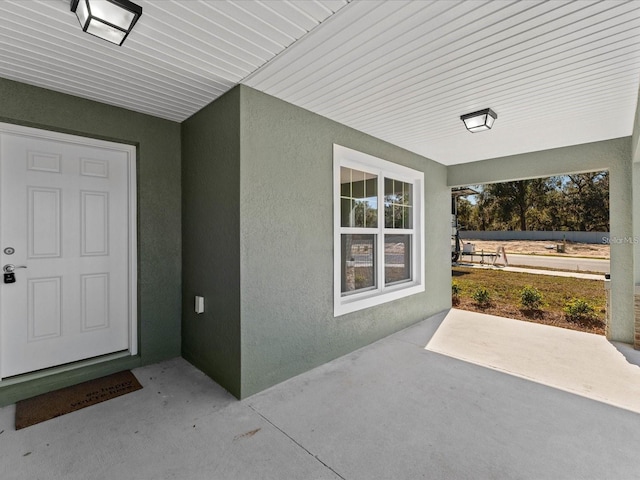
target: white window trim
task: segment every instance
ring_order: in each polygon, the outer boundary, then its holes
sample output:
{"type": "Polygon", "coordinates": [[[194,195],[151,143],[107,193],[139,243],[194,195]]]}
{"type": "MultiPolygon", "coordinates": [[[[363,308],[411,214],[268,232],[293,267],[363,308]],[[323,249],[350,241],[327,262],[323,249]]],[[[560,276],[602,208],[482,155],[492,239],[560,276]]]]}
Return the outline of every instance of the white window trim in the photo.
{"type": "Polygon", "coordinates": [[[419,293],[425,292],[425,280],[424,243],[425,239],[424,216],[424,173],[339,145],[333,144],[333,166],[334,174],[333,181],[334,225],[334,317],[368,308],[419,293]],[[376,174],[381,183],[385,176],[413,184],[413,222],[414,228],[410,230],[394,229],[394,233],[409,233],[413,234],[412,249],[412,281],[384,286],[384,262],[377,258],[378,286],[374,289],[343,296],[341,290],[341,233],[375,233],[378,237],[376,252],[384,258],[384,214],[380,215],[384,210],[383,191],[378,188],[378,229],[341,227],[340,190],[340,167],[353,168],[376,174]]]}

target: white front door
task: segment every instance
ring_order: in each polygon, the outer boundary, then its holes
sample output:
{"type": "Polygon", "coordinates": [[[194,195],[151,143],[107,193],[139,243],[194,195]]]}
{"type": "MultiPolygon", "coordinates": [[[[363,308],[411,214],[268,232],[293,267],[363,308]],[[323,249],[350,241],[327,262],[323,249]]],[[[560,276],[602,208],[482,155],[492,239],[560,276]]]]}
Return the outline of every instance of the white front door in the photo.
{"type": "Polygon", "coordinates": [[[135,235],[135,184],[131,177],[135,174],[135,151],[134,147],[21,127],[0,124],[0,256],[5,272],[15,265],[14,282],[3,277],[0,287],[0,377],[7,377],[121,351],[135,352],[135,261],[135,243],[131,242],[135,235]]]}

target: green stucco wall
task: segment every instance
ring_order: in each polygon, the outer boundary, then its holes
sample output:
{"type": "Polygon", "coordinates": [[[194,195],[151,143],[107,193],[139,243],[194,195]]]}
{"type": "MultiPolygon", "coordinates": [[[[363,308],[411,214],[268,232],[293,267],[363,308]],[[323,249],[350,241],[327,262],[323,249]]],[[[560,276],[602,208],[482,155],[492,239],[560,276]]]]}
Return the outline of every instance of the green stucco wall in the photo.
{"type": "MultiPolygon", "coordinates": [[[[632,205],[633,209],[633,235],[634,242],[633,246],[634,250],[634,283],[640,295],[640,101],[637,102],[633,127],[631,144],[633,161],[632,170],[633,201],[632,205]]],[[[640,319],[636,329],[636,345],[640,343],[640,319]]]]}
{"type": "Polygon", "coordinates": [[[233,394],[240,397],[240,254],[240,91],[236,87],[182,123],[183,201],[183,356],[233,394]],[[205,297],[205,314],[194,313],[194,299],[196,295],[205,297]]]}
{"type": "MultiPolygon", "coordinates": [[[[636,105],[632,135],[632,154],[634,162],[640,162],[640,100],[639,100],[636,105]]],[[[640,92],[638,98],[640,99],[640,92]]],[[[636,183],[633,184],[636,185],[636,183]]]]}
{"type": "Polygon", "coordinates": [[[632,166],[631,137],[616,139],[499,158],[448,167],[448,183],[450,187],[498,182],[579,172],[587,172],[608,169],[610,173],[610,212],[611,238],[624,239],[619,243],[611,242],[611,264],[612,322],[610,328],[610,339],[633,344],[634,332],[633,293],[634,286],[633,203],[633,189],[632,166]]]}
{"type": "Polygon", "coordinates": [[[137,145],[138,193],[138,297],[139,355],[40,379],[0,387],[0,406],[16,400],[127,368],[155,362],[180,355],[181,243],[180,125],[174,122],[0,78],[0,121],[137,145]]]}
{"type": "Polygon", "coordinates": [[[240,245],[242,376],[241,396],[245,397],[286,379],[386,336],[450,306],[450,191],[446,183],[446,168],[442,165],[245,86],[240,86],[241,101],[240,224],[240,245]],[[425,238],[426,292],[361,311],[337,317],[333,315],[333,149],[334,143],[425,172],[425,238]]]}
{"type": "Polygon", "coordinates": [[[634,274],[634,285],[640,286],[640,161],[634,161],[632,167],[632,182],[633,190],[632,194],[633,222],[633,234],[634,244],[633,242],[634,258],[633,268],[634,274]]]}

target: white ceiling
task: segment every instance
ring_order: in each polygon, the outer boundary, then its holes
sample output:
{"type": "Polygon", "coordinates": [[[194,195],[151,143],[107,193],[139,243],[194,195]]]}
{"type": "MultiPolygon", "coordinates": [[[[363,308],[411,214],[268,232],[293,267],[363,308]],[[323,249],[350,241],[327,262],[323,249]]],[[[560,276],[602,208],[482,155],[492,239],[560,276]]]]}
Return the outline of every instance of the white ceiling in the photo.
{"type": "Polygon", "coordinates": [[[143,8],[143,14],[121,48],[82,32],[75,14],[69,10],[69,0],[0,0],[0,76],[88,98],[176,121],[182,121],[240,82],[246,76],[270,60],[345,4],[345,0],[300,1],[292,2],[161,0],[136,0],[143,8]]]}
{"type": "Polygon", "coordinates": [[[136,0],[144,8],[142,17],[121,48],[81,32],[68,0],[0,0],[0,76],[181,122],[239,82],[448,165],[631,135],[640,79],[640,1],[438,0],[434,1],[314,0],[136,0]],[[492,131],[472,134],[465,131],[459,115],[490,106],[499,116],[492,131]]]}

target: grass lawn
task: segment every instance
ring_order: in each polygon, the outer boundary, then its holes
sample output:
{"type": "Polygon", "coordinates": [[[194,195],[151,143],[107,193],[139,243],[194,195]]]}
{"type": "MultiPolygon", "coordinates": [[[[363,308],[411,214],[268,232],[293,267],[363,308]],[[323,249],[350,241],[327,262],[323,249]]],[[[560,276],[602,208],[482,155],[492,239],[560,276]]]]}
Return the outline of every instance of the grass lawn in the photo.
{"type": "Polygon", "coordinates": [[[528,321],[604,335],[604,326],[606,299],[603,281],[514,272],[509,272],[491,269],[452,267],[453,282],[459,286],[460,294],[453,302],[455,308],[528,321]],[[583,323],[570,322],[566,317],[563,309],[568,302],[577,298],[583,299],[593,306],[597,315],[597,321],[583,323]],[[539,311],[525,311],[520,303],[520,292],[525,285],[536,288],[543,296],[544,307],[539,311]],[[474,301],[472,295],[481,286],[490,292],[491,304],[483,308],[474,301]]]}

